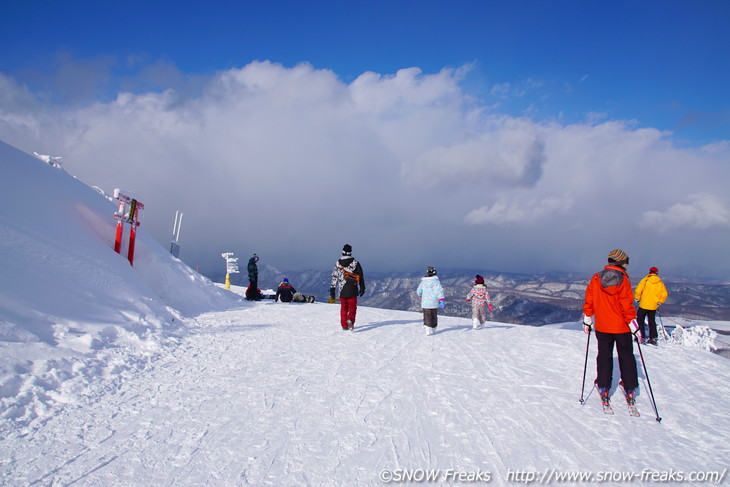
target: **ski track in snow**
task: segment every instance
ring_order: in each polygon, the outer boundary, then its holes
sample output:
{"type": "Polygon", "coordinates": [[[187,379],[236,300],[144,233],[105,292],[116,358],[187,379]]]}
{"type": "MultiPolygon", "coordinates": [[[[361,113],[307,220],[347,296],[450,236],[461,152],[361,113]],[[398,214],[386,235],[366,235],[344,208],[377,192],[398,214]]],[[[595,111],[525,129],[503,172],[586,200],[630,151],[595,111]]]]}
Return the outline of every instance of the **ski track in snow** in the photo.
{"type": "Polygon", "coordinates": [[[3,485],[54,486],[208,486],[381,485],[378,474],[384,469],[452,469],[463,472],[492,471],[492,485],[512,485],[505,480],[510,470],[608,471],[639,472],[643,469],[720,470],[729,464],[730,414],[717,398],[729,396],[727,359],[679,346],[642,347],[663,423],[656,423],[640,361],[641,391],[636,400],[642,417],[632,419],[614,383],[614,417],[605,416],[591,385],[595,372],[595,340],[591,340],[585,406],[579,403],[586,335],[579,332],[553,327],[534,328],[494,323],[474,331],[469,320],[441,317],[435,336],[425,336],[420,314],[360,307],[355,332],[340,331],[338,306],[320,303],[306,304],[245,303],[239,310],[206,313],[194,319],[176,346],[168,346],[148,369],[137,371],[114,389],[102,388],[85,403],[68,404],[24,429],[11,430],[0,446],[3,485]],[[710,382],[716,390],[696,386],[710,382]]]}

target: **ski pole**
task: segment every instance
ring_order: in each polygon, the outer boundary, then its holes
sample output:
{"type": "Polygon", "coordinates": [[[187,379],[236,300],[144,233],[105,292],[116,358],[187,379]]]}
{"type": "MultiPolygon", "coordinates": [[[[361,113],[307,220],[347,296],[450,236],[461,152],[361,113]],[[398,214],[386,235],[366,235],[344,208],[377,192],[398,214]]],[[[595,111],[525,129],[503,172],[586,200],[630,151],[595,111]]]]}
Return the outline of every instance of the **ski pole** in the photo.
{"type": "Polygon", "coordinates": [[[590,336],[590,329],[588,335],[587,333],[586,353],[585,357],[583,377],[581,394],[580,403],[584,404],[585,401],[584,396],[584,390],[585,382],[587,367],[587,363],[589,350],[590,336]]]}
{"type": "Polygon", "coordinates": [[[636,340],[637,346],[639,351],[643,369],[644,371],[647,382],[651,400],[655,413],[657,422],[661,423],[662,419],[659,415],[658,412],[653,392],[648,374],[643,356],[642,349],[641,351],[641,346],[638,339],[636,340]]]}

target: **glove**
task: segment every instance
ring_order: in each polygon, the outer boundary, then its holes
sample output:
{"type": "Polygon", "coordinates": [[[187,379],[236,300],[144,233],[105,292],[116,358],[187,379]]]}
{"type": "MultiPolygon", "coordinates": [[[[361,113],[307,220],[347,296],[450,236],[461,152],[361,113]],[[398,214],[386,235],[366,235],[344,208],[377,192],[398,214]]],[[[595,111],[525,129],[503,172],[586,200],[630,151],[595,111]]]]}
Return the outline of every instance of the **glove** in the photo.
{"type": "Polygon", "coordinates": [[[365,287],[362,285],[361,284],[359,291],[358,296],[361,297],[364,295],[365,291],[365,287]]]}
{"type": "Polygon", "coordinates": [[[587,316],[583,313],[583,329],[586,334],[590,334],[592,327],[593,323],[593,319],[591,316],[587,316]]]}
{"type": "Polygon", "coordinates": [[[445,303],[444,299],[440,299],[439,302],[439,307],[440,309],[444,309],[445,305],[445,303]]]}
{"type": "Polygon", "coordinates": [[[641,330],[636,319],[633,319],[628,325],[631,332],[639,342],[643,339],[642,335],[641,330]]]}
{"type": "Polygon", "coordinates": [[[330,289],[330,298],[334,300],[335,298],[335,289],[336,288],[332,287],[330,289]]]}
{"type": "Polygon", "coordinates": [[[490,304],[488,306],[488,311],[492,312],[493,310],[493,306],[494,305],[490,304]]]}

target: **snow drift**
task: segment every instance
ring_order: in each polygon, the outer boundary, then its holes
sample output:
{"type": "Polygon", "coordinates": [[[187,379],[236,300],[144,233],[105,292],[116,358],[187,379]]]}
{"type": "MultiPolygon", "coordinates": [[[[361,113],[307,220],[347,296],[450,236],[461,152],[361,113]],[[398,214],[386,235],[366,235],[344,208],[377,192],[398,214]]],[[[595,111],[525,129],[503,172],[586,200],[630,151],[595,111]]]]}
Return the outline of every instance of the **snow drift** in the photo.
{"type": "Polygon", "coordinates": [[[103,195],[67,174],[59,164],[47,163],[0,142],[0,253],[0,353],[3,359],[0,366],[0,396],[3,408],[0,416],[31,419],[41,413],[47,402],[63,397],[61,383],[75,375],[101,376],[115,375],[149,357],[179,329],[183,316],[237,301],[168,253],[147,234],[143,224],[138,231],[135,266],[131,267],[125,256],[113,252],[116,221],[112,218],[116,206],[103,195]],[[135,358],[131,360],[101,358],[121,354],[127,349],[135,358]]]}

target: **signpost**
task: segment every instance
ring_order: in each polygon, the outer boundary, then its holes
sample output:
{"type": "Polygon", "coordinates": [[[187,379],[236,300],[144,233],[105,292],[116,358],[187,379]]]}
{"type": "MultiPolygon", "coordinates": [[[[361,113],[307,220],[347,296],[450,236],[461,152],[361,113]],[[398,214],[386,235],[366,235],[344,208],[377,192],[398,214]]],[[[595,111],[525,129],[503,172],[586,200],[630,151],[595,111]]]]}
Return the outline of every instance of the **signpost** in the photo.
{"type": "Polygon", "coordinates": [[[114,250],[121,254],[123,235],[123,226],[125,222],[131,224],[128,251],[128,259],[131,265],[133,265],[136,236],[136,230],[139,225],[140,212],[144,209],[144,206],[132,193],[116,188],[113,193],[114,198],[119,201],[118,208],[113,217],[117,220],[116,234],[114,250]]]}
{"type": "Polygon", "coordinates": [[[226,261],[226,268],[225,289],[230,291],[230,274],[235,273],[239,273],[238,266],[238,258],[233,257],[233,252],[228,252],[221,254],[226,261]]]}
{"type": "Polygon", "coordinates": [[[170,250],[171,253],[174,257],[179,258],[180,247],[178,243],[183,213],[177,210],[176,213],[174,224],[170,250]]]}

